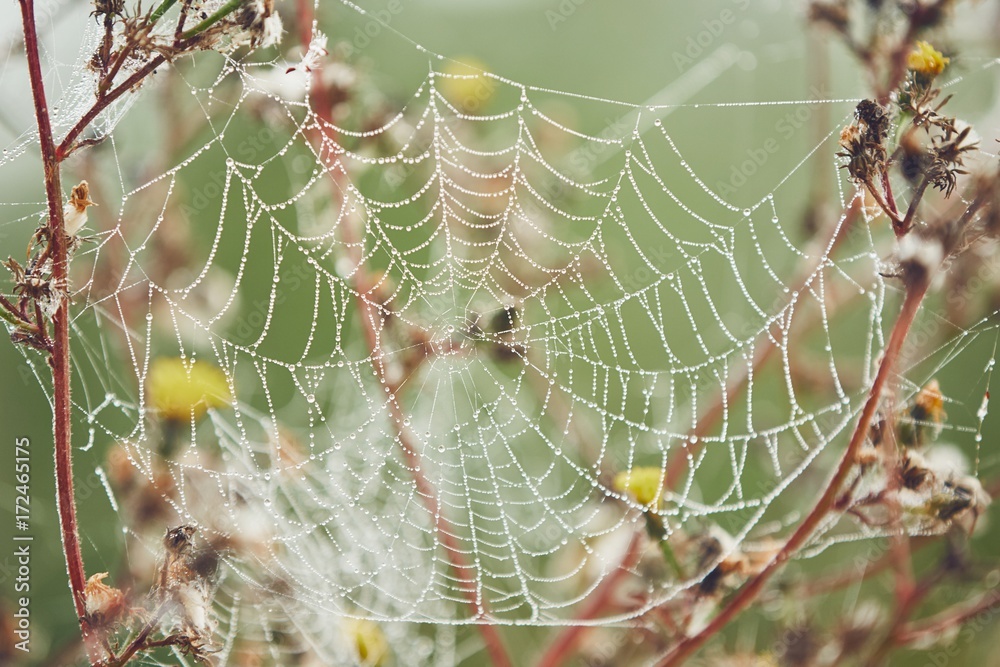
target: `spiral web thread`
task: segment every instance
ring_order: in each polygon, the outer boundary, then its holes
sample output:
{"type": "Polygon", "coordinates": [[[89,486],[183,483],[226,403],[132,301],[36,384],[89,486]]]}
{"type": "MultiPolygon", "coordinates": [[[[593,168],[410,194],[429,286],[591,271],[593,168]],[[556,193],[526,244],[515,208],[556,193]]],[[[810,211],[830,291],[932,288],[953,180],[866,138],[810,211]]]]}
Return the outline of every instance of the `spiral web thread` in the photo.
{"type": "MultiPolygon", "coordinates": [[[[80,250],[74,302],[75,362],[85,387],[74,395],[84,453],[96,443],[120,442],[138,474],[153,481],[165,469],[174,490],[164,496],[179,521],[197,523],[205,535],[233,535],[218,602],[225,657],[242,625],[254,626],[266,638],[294,626],[323,656],[347,649],[329,638],[330,618],[458,624],[481,621],[529,625],[574,623],[573,613],[621,564],[632,534],[644,532],[642,507],[612,484],[615,473],[687,459],[660,512],[668,536],[726,530],[723,554],[760,548],[798,518],[801,507],[785,499],[825,479],[824,454],[853,423],[894,315],[896,284],[880,275],[886,246],[864,220],[851,226],[836,253],[830,243],[795,241],[802,168],[820,160],[846,212],[857,197],[828,150],[855,100],[639,106],[534,88],[489,73],[451,74],[444,59],[418,47],[430,70],[400,111],[371,130],[329,126],[302,100],[276,94],[275,80],[308,82],[281,61],[254,63],[225,59],[208,84],[182,74],[206,128],[181,161],[135,186],[122,173],[126,102],[101,117],[96,133],[110,136],[122,201],[102,200],[112,223],[80,250]],[[836,123],[766,195],[750,206],[734,205],[699,177],[670,130],[671,113],[723,114],[805,104],[831,106],[836,123]],[[163,428],[149,403],[147,376],[153,358],[170,354],[223,369],[235,402],[181,428],[180,451],[169,460],[162,456],[163,428]],[[613,110],[625,132],[592,136],[558,121],[545,111],[552,100],[613,110]],[[204,226],[191,238],[194,270],[156,276],[156,255],[177,218],[204,226]],[[497,100],[486,114],[465,111],[443,90],[472,82],[497,100]],[[746,388],[723,401],[719,423],[697,436],[699,417],[746,374],[746,388]],[[811,387],[796,368],[797,340],[811,351],[811,387]],[[248,110],[263,116],[267,141],[245,129],[248,110]],[[827,309],[846,301],[854,319],[838,326],[827,309]],[[362,316],[375,336],[375,351],[364,342],[362,316]],[[772,347],[770,365],[755,369],[755,358],[772,347]],[[213,188],[188,179],[219,173],[213,188]]],[[[639,575],[634,605],[592,623],[626,622],[701,582],[710,566],[678,579],[629,567],[639,575]]],[[[996,327],[985,319],[909,363],[922,377],[897,380],[904,397],[996,327]]],[[[881,534],[877,528],[830,519],[803,553],[881,534]]],[[[60,106],[64,130],[87,101],[85,81],[68,85],[60,106]]],[[[970,423],[948,426],[951,439],[977,447],[985,408],[970,423]]],[[[9,143],[2,168],[15,168],[32,141],[30,132],[9,143]]],[[[108,484],[109,499],[127,531],[129,520],[108,484]]],[[[44,207],[39,204],[9,225],[38,219],[44,207]]],[[[98,36],[92,29],[80,56],[86,58],[98,36]]],[[[156,539],[137,534],[153,554],[156,539]]]]}

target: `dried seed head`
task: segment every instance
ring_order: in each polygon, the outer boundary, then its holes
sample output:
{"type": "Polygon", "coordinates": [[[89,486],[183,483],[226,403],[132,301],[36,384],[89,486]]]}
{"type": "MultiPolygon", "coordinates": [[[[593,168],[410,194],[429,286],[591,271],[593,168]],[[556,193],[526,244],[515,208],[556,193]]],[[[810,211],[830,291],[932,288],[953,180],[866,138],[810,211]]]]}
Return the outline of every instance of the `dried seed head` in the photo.
{"type": "Polygon", "coordinates": [[[82,181],[72,189],[70,199],[64,207],[64,214],[65,232],[68,237],[75,237],[85,225],[88,219],[87,208],[96,204],[89,199],[89,186],[87,181],[82,181]]]}
{"type": "Polygon", "coordinates": [[[94,628],[109,628],[125,620],[129,613],[125,595],[122,591],[102,583],[104,579],[108,577],[108,572],[93,574],[88,580],[82,594],[88,623],[94,628]]]}
{"type": "Polygon", "coordinates": [[[887,161],[887,154],[885,143],[890,129],[891,119],[886,109],[873,100],[862,100],[855,109],[855,123],[845,128],[840,134],[840,146],[844,150],[837,155],[850,159],[845,166],[855,180],[862,183],[870,183],[875,182],[884,169],[887,161]]]}

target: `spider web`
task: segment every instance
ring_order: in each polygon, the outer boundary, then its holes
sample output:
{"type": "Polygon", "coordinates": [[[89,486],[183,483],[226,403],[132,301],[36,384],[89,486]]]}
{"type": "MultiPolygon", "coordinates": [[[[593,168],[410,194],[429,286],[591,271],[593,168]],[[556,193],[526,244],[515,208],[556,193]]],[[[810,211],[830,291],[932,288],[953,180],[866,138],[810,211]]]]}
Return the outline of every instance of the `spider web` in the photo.
{"type": "MultiPolygon", "coordinates": [[[[738,550],[764,549],[801,515],[801,502],[822,483],[862,404],[898,302],[897,284],[881,275],[892,247],[879,222],[845,212],[862,204],[831,153],[857,99],[824,99],[757,103],[625,103],[526,85],[452,62],[415,45],[429,70],[400,107],[372,126],[322,120],[308,103],[309,78],[287,64],[202,55],[198,66],[169,72],[191,95],[180,104],[201,121],[179,159],[161,168],[152,158],[159,142],[122,118],[130,105],[158,94],[147,89],[100,116],[94,135],[108,137],[93,162],[106,190],[96,237],[75,259],[74,362],[79,371],[77,446],[84,452],[116,442],[140,476],[172,488],[162,496],[174,518],[228,541],[219,610],[225,657],[242,625],[251,624],[265,639],[293,627],[324,656],[346,650],[330,639],[330,617],[379,619],[399,634],[404,622],[546,625],[627,622],[700,583],[716,563],[738,550]],[[829,108],[832,123],[760,199],[747,204],[698,175],[710,159],[670,127],[696,115],[710,124],[802,106],[829,108]],[[651,572],[628,553],[646,550],[644,508],[612,482],[616,474],[641,466],[676,472],[659,513],[669,542],[721,529],[728,535],[717,558],[682,577],[651,572]],[[163,425],[149,402],[148,372],[161,355],[222,368],[235,401],[181,427],[177,452],[165,454],[163,425]],[[802,191],[812,168],[836,188],[839,211],[809,240],[800,229],[802,191]],[[600,619],[576,620],[573,614],[623,568],[631,574],[632,601],[600,619]],[[611,131],[588,133],[556,118],[554,103],[584,107],[613,121],[611,131]],[[164,272],[164,254],[185,247],[187,268],[164,272]],[[486,90],[489,110],[470,109],[466,101],[486,90]]],[[[993,359],[975,344],[996,329],[986,318],[911,358],[897,388],[901,401],[969,348],[976,349],[987,381],[993,359]]],[[[833,517],[815,534],[803,554],[882,534],[880,530],[833,517]]],[[[79,76],[64,88],[55,125],[65,131],[89,104],[92,82],[79,76]]],[[[984,412],[949,426],[949,436],[977,452],[984,412]]],[[[30,131],[10,142],[2,166],[14,169],[35,139],[30,131]]],[[[696,88],[718,74],[709,62],[686,79],[696,88]]],[[[109,500],[127,532],[132,521],[108,485],[109,500]]],[[[87,59],[100,35],[90,27],[79,60],[87,59]]],[[[29,203],[30,212],[9,224],[39,219],[42,206],[29,203]]],[[[156,536],[132,532],[154,554],[156,536]]]]}

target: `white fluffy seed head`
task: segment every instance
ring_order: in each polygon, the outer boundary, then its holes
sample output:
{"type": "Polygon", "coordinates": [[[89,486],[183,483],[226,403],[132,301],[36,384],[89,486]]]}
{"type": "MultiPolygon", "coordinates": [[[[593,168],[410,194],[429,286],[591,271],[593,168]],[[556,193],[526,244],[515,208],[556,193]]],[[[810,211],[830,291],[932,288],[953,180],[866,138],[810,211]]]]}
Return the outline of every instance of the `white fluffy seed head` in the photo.
{"type": "Polygon", "coordinates": [[[276,12],[272,12],[263,22],[262,33],[260,41],[260,47],[265,48],[279,44],[283,33],[283,25],[280,17],[276,12]]]}

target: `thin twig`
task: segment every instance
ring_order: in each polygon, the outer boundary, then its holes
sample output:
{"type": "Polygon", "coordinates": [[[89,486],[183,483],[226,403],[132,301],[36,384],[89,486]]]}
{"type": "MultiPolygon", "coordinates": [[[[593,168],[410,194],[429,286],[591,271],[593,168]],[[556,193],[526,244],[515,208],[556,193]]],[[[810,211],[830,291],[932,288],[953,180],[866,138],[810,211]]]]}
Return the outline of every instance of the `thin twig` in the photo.
{"type": "Polygon", "coordinates": [[[55,155],[59,163],[64,160],[83,144],[75,142],[78,136],[85,131],[92,121],[114,101],[132,89],[154,70],[167,60],[161,53],[151,60],[115,88],[99,99],[95,103],[70,130],[56,149],[55,155]]]}
{"type": "Polygon", "coordinates": [[[1000,593],[992,590],[970,605],[949,609],[932,617],[906,625],[896,634],[895,639],[897,645],[908,645],[924,639],[936,637],[949,630],[965,623],[982,614],[988,613],[992,616],[1000,610],[1000,593]]]}
{"type": "Polygon", "coordinates": [[[639,559],[646,538],[643,532],[635,531],[621,561],[614,571],[608,575],[589,599],[587,605],[574,619],[575,624],[565,628],[548,647],[538,663],[538,667],[557,667],[573,656],[574,650],[590,627],[582,623],[597,618],[614,597],[618,586],[639,559]]]}
{"type": "Polygon", "coordinates": [[[681,664],[755,600],[771,577],[782,567],[809,538],[833,506],[841,486],[855,466],[855,455],[867,437],[873,420],[880,403],[884,387],[895,365],[928,287],[928,275],[922,275],[908,284],[905,298],[855,430],[842,456],[839,466],[814,507],[771,561],[754,577],[747,582],[711,622],[696,635],[685,638],[657,664],[661,667],[673,667],[681,664]]]}
{"type": "MultiPolygon", "coordinates": [[[[391,397],[388,403],[392,423],[405,459],[425,508],[436,522],[435,529],[449,563],[462,583],[474,581],[474,569],[465,560],[465,552],[460,549],[456,531],[441,511],[436,490],[423,474],[419,453],[411,433],[405,425],[407,421],[398,399],[399,387],[388,380],[379,350],[378,324],[382,319],[377,307],[363,296],[370,282],[364,269],[360,241],[354,238],[352,224],[343,224],[344,247],[357,249],[354,259],[357,267],[353,275],[354,292],[366,343],[370,351],[373,369],[388,389],[391,397]]],[[[465,590],[462,586],[467,604],[477,620],[476,627],[482,636],[493,665],[500,667],[512,667],[513,663],[507,653],[498,629],[487,619],[488,608],[485,600],[479,599],[474,589],[465,590]]],[[[332,126],[331,109],[322,78],[321,69],[317,67],[313,73],[315,86],[312,92],[315,100],[314,109],[320,122],[315,131],[320,143],[317,149],[320,154],[324,152],[323,140],[332,140],[328,128],[332,126]]],[[[300,40],[307,48],[312,38],[312,6],[308,0],[299,0],[299,14],[300,40]]],[[[334,163],[329,166],[334,200],[344,205],[341,175],[345,174],[337,157],[331,155],[325,159],[334,163]]]]}

